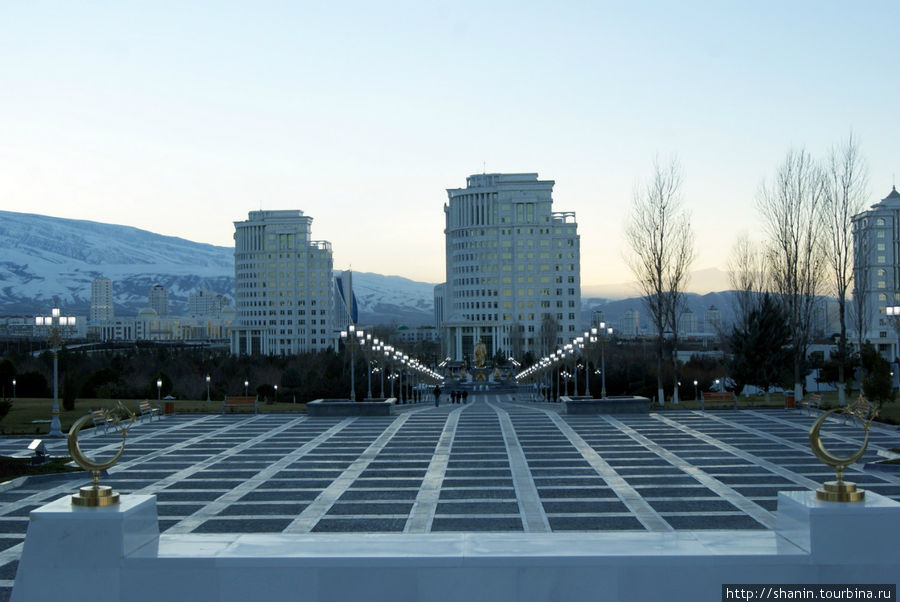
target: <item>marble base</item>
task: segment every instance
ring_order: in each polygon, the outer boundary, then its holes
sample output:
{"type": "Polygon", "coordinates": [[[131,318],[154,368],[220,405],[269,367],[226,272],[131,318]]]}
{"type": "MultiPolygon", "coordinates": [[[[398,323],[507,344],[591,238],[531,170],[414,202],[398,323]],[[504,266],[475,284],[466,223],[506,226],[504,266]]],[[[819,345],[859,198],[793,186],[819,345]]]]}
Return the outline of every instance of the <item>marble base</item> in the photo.
{"type": "Polygon", "coordinates": [[[566,414],[623,414],[648,413],[650,402],[649,398],[634,396],[616,396],[604,398],[578,398],[566,397],[562,398],[566,405],[566,414]]]}
{"type": "Polygon", "coordinates": [[[818,500],[814,491],[779,492],[776,531],[788,540],[809,553],[812,562],[862,562],[883,563],[887,557],[895,556],[900,537],[900,503],[868,490],[863,501],[855,502],[829,502],[818,500]]]}
{"type": "Polygon", "coordinates": [[[156,555],[159,536],[155,495],[125,495],[119,505],[100,507],[73,506],[69,495],[32,511],[12,595],[12,601],[74,599],[117,601],[121,599],[120,582],[125,557],[135,558],[145,554],[156,555]]]}
{"type": "Polygon", "coordinates": [[[386,416],[391,415],[392,408],[396,400],[393,398],[370,401],[357,402],[346,400],[319,399],[307,403],[307,415],[312,416],[342,417],[349,416],[386,416]]]}
{"type": "Polygon", "coordinates": [[[124,496],[121,508],[71,508],[67,497],[33,511],[13,592],[13,601],[37,600],[242,601],[249,599],[340,601],[348,600],[385,601],[417,600],[514,602],[546,600],[719,600],[722,584],[896,583],[900,577],[900,558],[896,553],[900,504],[874,494],[863,504],[818,503],[813,492],[787,492],[780,494],[776,531],[580,532],[576,533],[278,534],[156,535],[156,500],[147,496],[124,496]]]}

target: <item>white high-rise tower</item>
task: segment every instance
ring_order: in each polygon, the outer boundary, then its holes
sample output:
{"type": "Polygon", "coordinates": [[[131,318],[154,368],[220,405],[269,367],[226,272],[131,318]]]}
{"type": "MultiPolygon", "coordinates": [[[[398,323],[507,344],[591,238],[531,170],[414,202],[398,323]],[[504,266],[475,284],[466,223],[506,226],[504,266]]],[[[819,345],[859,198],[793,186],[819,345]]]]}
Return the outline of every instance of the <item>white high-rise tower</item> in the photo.
{"type": "Polygon", "coordinates": [[[91,285],[91,298],[90,321],[96,323],[114,319],[113,286],[113,281],[103,277],[92,280],[91,285]]]}
{"type": "Polygon", "coordinates": [[[552,205],[553,181],[540,181],[536,173],[517,174],[483,174],[468,176],[465,189],[448,189],[448,202],[445,207],[446,280],[440,293],[442,313],[435,321],[441,325],[445,355],[455,360],[471,359],[475,344],[481,339],[489,354],[521,355],[529,351],[539,357],[581,333],[580,302],[580,242],[574,212],[554,212],[552,205]]]}
{"type": "Polygon", "coordinates": [[[333,315],[333,296],[334,292],[332,248],[329,242],[311,240],[311,219],[298,210],[251,211],[247,221],[235,222],[235,298],[237,317],[231,332],[231,352],[237,354],[287,355],[306,351],[323,350],[334,344],[333,315]]]}

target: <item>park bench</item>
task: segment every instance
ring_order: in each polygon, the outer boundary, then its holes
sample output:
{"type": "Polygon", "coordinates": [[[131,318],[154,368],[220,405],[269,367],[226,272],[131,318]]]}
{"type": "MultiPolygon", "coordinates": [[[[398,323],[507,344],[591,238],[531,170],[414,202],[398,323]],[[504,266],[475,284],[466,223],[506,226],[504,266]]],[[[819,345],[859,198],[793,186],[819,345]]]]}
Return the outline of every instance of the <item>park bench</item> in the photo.
{"type": "Polygon", "coordinates": [[[116,422],[105,410],[92,410],[91,413],[93,425],[95,429],[95,434],[99,435],[99,429],[102,428],[107,435],[109,427],[116,428],[116,422]]]}
{"type": "Polygon", "coordinates": [[[800,400],[797,405],[801,407],[805,407],[808,415],[811,415],[812,409],[821,410],[822,396],[818,394],[808,394],[805,398],[800,400]]]}
{"type": "Polygon", "coordinates": [[[222,412],[224,414],[227,408],[253,408],[254,414],[258,413],[258,398],[251,396],[225,396],[223,401],[222,412]]]}
{"type": "Polygon", "coordinates": [[[160,420],[162,416],[162,412],[157,404],[153,404],[148,400],[146,400],[138,403],[139,415],[142,423],[144,416],[148,416],[151,422],[154,415],[160,420]]]}
{"type": "Polygon", "coordinates": [[[701,410],[705,410],[705,402],[711,402],[715,403],[724,402],[732,402],[734,409],[737,409],[737,399],[734,392],[723,392],[703,391],[701,394],[701,410]]]}

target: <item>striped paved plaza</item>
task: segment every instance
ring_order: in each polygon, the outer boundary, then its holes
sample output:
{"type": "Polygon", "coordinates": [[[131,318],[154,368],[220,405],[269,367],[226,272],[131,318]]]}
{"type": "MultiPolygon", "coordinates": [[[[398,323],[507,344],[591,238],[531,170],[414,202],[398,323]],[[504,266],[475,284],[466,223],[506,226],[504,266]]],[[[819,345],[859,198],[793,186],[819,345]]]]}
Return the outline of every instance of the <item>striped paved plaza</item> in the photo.
{"type": "MultiPolygon", "coordinates": [[[[773,529],[778,490],[809,489],[834,478],[834,472],[815,459],[807,444],[812,418],[797,410],[668,411],[646,415],[568,416],[555,404],[512,402],[508,395],[470,395],[468,405],[400,405],[392,417],[312,418],[296,414],[180,415],[137,425],[130,431],[126,454],[104,482],[122,493],[156,494],[161,533],[240,533],[508,531],[525,532],[624,530],[773,529]]],[[[0,601],[9,597],[30,511],[89,482],[56,478],[0,490],[0,601]]],[[[846,477],[866,489],[900,500],[900,477],[863,471],[861,464],[848,468],[846,477]]],[[[823,442],[838,455],[859,448],[861,429],[835,422],[824,431],[823,442]]],[[[874,428],[865,462],[877,460],[876,450],[900,447],[900,433],[895,428],[874,428]]],[[[101,458],[117,447],[119,436],[82,433],[82,448],[101,458]]],[[[0,438],[0,454],[21,453],[30,439],[0,438]]],[[[65,454],[65,441],[50,442],[50,454],[65,454]]]]}

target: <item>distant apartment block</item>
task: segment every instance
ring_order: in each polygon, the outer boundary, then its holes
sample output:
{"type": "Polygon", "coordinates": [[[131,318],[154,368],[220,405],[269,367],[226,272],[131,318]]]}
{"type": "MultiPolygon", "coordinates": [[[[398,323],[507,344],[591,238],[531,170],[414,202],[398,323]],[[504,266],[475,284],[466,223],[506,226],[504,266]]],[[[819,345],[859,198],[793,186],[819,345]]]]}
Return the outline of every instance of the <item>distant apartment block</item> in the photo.
{"type": "Polygon", "coordinates": [[[900,355],[897,345],[897,337],[887,311],[888,307],[900,306],[900,258],[897,253],[900,243],[900,193],[893,186],[890,194],[880,201],[852,218],[854,253],[854,283],[853,300],[848,303],[848,330],[855,332],[861,329],[856,325],[861,322],[862,338],[873,343],[885,357],[892,360],[900,355]]]}
{"type": "Polygon", "coordinates": [[[640,334],[639,319],[639,313],[637,310],[629,309],[622,313],[618,322],[617,334],[624,336],[636,336],[640,334]]]}
{"type": "Polygon", "coordinates": [[[330,242],[311,240],[312,219],[298,210],[251,211],[246,221],[235,222],[235,285],[236,321],[230,332],[231,353],[242,355],[258,354],[283,355],[326,349],[335,344],[334,329],[334,292],[332,248],[330,242]]]}
{"type": "Polygon", "coordinates": [[[166,316],[169,314],[168,299],[168,292],[164,286],[160,285],[155,285],[150,290],[148,295],[149,307],[155,311],[158,316],[166,316]]]}
{"type": "Polygon", "coordinates": [[[200,317],[205,316],[218,316],[224,308],[229,306],[228,298],[223,295],[210,290],[200,289],[202,290],[194,291],[189,294],[188,315],[200,317]]]}
{"type": "Polygon", "coordinates": [[[427,326],[412,328],[401,326],[392,333],[391,338],[391,343],[401,343],[407,345],[415,345],[424,342],[440,342],[440,331],[433,327],[427,326]]]}
{"type": "Polygon", "coordinates": [[[113,281],[107,278],[95,278],[91,283],[91,296],[90,321],[95,322],[110,320],[114,318],[113,286],[113,281]]]}
{"type": "Polygon", "coordinates": [[[491,357],[501,350],[507,353],[514,349],[542,356],[581,333],[580,306],[580,242],[574,212],[554,212],[552,196],[553,181],[539,179],[536,173],[506,174],[493,173],[468,176],[465,189],[447,189],[448,202],[444,205],[446,280],[434,294],[442,309],[435,322],[441,325],[444,355],[456,360],[471,358],[475,344],[481,339],[491,357]],[[556,329],[555,336],[541,338],[541,329],[544,322],[556,329]]]}

